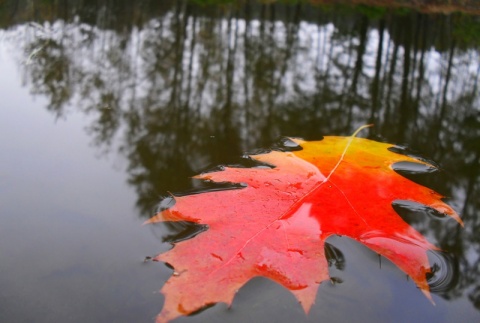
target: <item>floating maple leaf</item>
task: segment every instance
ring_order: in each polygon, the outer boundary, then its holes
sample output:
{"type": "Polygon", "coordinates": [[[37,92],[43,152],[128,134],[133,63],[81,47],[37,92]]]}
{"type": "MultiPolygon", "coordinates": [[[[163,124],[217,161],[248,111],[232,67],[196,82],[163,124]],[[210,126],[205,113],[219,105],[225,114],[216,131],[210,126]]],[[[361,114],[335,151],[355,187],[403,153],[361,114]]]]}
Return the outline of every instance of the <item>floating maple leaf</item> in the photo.
{"type": "Polygon", "coordinates": [[[396,200],[407,200],[420,203],[461,221],[455,211],[441,200],[442,196],[397,174],[391,167],[395,162],[406,161],[432,166],[426,162],[390,151],[391,145],[360,138],[329,136],[320,141],[307,141],[291,139],[303,149],[292,152],[273,151],[249,157],[255,160],[270,165],[274,168],[238,168],[226,167],[220,171],[199,175],[195,178],[217,182],[246,183],[246,188],[175,197],[175,206],[161,212],[146,222],[185,221],[208,225],[208,230],[189,240],[176,243],[173,249],[156,257],[155,260],[169,263],[175,270],[173,276],[166,282],[161,291],[165,296],[165,305],[157,318],[158,322],[168,321],[182,315],[187,315],[208,305],[220,302],[231,304],[235,294],[247,281],[256,276],[266,277],[286,287],[293,293],[307,314],[313,303],[320,283],[329,279],[327,262],[324,252],[324,241],[331,235],[347,236],[358,241],[391,261],[412,278],[418,287],[430,298],[426,275],[430,270],[426,251],[438,249],[404,221],[394,210],[391,204],[396,200]]]}

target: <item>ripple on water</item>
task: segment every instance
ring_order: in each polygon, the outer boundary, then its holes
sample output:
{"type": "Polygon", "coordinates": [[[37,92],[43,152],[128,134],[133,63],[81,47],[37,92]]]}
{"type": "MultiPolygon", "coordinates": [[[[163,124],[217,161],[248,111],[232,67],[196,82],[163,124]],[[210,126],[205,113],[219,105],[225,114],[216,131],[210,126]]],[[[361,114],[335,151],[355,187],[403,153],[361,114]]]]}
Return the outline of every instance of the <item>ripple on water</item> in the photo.
{"type": "Polygon", "coordinates": [[[459,276],[458,269],[458,261],[454,255],[441,251],[430,251],[428,254],[432,272],[427,275],[427,280],[430,287],[431,292],[440,294],[448,292],[455,288],[459,276]]]}

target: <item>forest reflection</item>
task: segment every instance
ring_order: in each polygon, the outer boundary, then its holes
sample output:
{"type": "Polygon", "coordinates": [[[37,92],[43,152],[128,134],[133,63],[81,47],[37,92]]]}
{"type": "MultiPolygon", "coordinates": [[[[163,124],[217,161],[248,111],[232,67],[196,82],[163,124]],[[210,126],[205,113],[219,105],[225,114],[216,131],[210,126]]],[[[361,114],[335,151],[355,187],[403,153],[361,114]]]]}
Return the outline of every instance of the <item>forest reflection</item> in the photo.
{"type": "Polygon", "coordinates": [[[127,158],[129,183],[137,189],[139,214],[149,216],[165,191],[180,191],[195,185],[188,177],[218,164],[233,163],[246,151],[269,146],[283,135],[317,138],[324,134],[348,135],[359,126],[368,123],[376,124],[370,136],[400,144],[404,144],[437,162],[453,176],[437,175],[420,179],[450,198],[464,218],[465,229],[452,222],[415,217],[411,222],[420,231],[457,257],[454,262],[464,274],[456,284],[441,293],[447,299],[458,298],[466,292],[474,305],[480,309],[480,220],[478,216],[480,189],[480,97],[479,85],[480,65],[479,39],[480,25],[478,17],[463,15],[428,15],[415,12],[374,7],[312,6],[305,4],[260,4],[252,1],[220,6],[200,6],[188,1],[164,1],[155,5],[147,1],[111,3],[91,0],[75,7],[56,6],[37,8],[31,16],[3,15],[2,27],[9,30],[5,39],[17,47],[25,83],[33,94],[48,97],[47,110],[57,118],[67,118],[72,110],[80,110],[93,118],[88,130],[96,145],[105,151],[116,150],[127,158]]]}

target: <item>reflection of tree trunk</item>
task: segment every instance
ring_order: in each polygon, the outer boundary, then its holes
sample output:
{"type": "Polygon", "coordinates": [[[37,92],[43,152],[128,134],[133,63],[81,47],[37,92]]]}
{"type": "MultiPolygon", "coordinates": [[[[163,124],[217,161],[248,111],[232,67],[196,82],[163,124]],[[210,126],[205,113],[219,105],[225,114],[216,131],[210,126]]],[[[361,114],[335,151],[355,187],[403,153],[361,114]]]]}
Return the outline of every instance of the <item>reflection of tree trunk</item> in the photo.
{"type": "MultiPolygon", "coordinates": [[[[225,83],[226,85],[226,100],[225,107],[226,112],[230,116],[232,115],[232,111],[233,83],[235,67],[235,55],[237,47],[238,27],[238,18],[233,19],[231,15],[228,22],[227,37],[227,63],[225,83]],[[235,20],[235,24],[232,28],[232,20],[235,20]],[[233,44],[230,43],[233,37],[233,44]],[[234,31],[231,30],[234,29],[234,31]]],[[[231,124],[231,120],[224,119],[227,124],[231,124]]]]}
{"type": "Polygon", "coordinates": [[[209,70],[213,60],[215,61],[217,54],[217,46],[212,45],[211,42],[214,42],[213,36],[215,35],[215,18],[205,18],[199,26],[201,27],[199,34],[202,41],[203,47],[209,48],[209,52],[199,51],[199,56],[200,64],[199,69],[200,69],[197,80],[197,98],[198,102],[196,106],[196,111],[198,115],[202,107],[204,95],[205,93],[207,84],[211,81],[211,76],[209,70]],[[203,35],[208,35],[210,36],[207,40],[203,35]]]}
{"type": "Polygon", "coordinates": [[[330,62],[332,61],[332,50],[333,46],[330,43],[330,49],[327,55],[326,51],[327,47],[327,33],[326,28],[324,28],[319,24],[317,28],[318,41],[317,56],[316,60],[315,69],[316,93],[314,94],[313,103],[314,111],[312,114],[312,121],[315,125],[315,128],[318,129],[321,123],[322,115],[317,111],[323,111],[322,106],[327,103],[322,101],[325,100],[328,86],[327,79],[328,71],[330,64],[327,63],[325,67],[325,61],[330,62]]]}
{"type": "Polygon", "coordinates": [[[267,9],[267,4],[262,3],[260,11],[260,36],[263,37],[265,30],[266,13],[267,9]]]}
{"type": "Polygon", "coordinates": [[[190,110],[190,102],[192,86],[193,66],[193,59],[195,55],[196,35],[196,16],[195,12],[193,13],[192,14],[192,27],[190,44],[189,53],[188,74],[187,85],[185,96],[186,98],[184,104],[187,110],[190,110]]]}
{"type": "Polygon", "coordinates": [[[244,139],[247,147],[251,147],[250,138],[252,137],[249,132],[252,131],[250,123],[251,119],[251,111],[250,107],[251,105],[249,83],[250,78],[251,74],[249,67],[253,60],[251,53],[253,49],[251,45],[250,39],[251,35],[251,5],[250,1],[246,1],[244,15],[245,22],[244,45],[244,73],[243,78],[244,98],[245,122],[244,120],[245,128],[247,134],[244,139]]]}
{"type": "Polygon", "coordinates": [[[186,30],[188,19],[186,13],[186,8],[185,2],[177,2],[175,17],[175,30],[174,61],[174,71],[171,89],[170,101],[169,105],[177,107],[179,102],[179,96],[181,93],[181,89],[183,69],[182,62],[183,64],[184,46],[184,42],[186,30]],[[183,17],[183,21],[181,20],[183,17]]]}
{"type": "MultiPolygon", "coordinates": [[[[399,45],[398,42],[392,40],[392,36],[389,42],[393,42],[394,47],[393,48],[393,52],[391,58],[389,72],[388,76],[387,95],[385,101],[385,110],[384,114],[385,116],[385,120],[384,125],[392,124],[392,111],[391,98],[394,84],[393,83],[396,70],[397,61],[399,45]]],[[[393,25],[394,33],[398,36],[399,32],[399,28],[396,28],[396,25],[393,25]]],[[[390,132],[385,127],[382,132],[390,132]]],[[[399,37],[393,37],[397,39],[399,37]]]]}
{"type": "MultiPolygon", "coordinates": [[[[347,47],[348,49],[348,60],[344,70],[340,71],[343,73],[343,83],[342,87],[343,91],[340,95],[339,111],[344,111],[344,107],[345,103],[349,104],[350,102],[349,97],[350,93],[348,87],[348,82],[350,78],[349,76],[350,66],[352,58],[352,51],[353,35],[349,39],[349,43],[347,47]]],[[[339,125],[345,133],[351,133],[350,129],[349,116],[341,126],[339,125]]],[[[351,27],[355,29],[355,26],[351,27]]],[[[353,33],[353,30],[350,32],[353,33]]],[[[350,111],[351,113],[351,106],[350,111]]]]}
{"type": "Polygon", "coordinates": [[[449,86],[450,82],[454,51],[455,51],[455,43],[456,42],[452,41],[449,52],[448,64],[444,82],[442,94],[442,101],[439,113],[438,112],[436,125],[432,126],[432,129],[436,128],[436,134],[437,138],[436,143],[437,143],[436,148],[437,146],[436,153],[441,156],[442,156],[447,148],[446,145],[441,144],[441,140],[440,136],[442,132],[437,129],[441,129],[443,121],[445,118],[448,105],[447,99],[449,86]]]}
{"type": "Polygon", "coordinates": [[[465,97],[468,104],[468,109],[472,111],[474,111],[475,107],[474,104],[479,95],[478,88],[478,83],[480,76],[480,63],[477,68],[476,74],[474,80],[473,78],[473,83],[471,87],[473,89],[467,94],[465,94],[465,97]]]}
{"type": "Polygon", "coordinates": [[[466,195],[461,213],[463,216],[463,221],[466,222],[473,219],[470,219],[464,217],[468,215],[469,215],[468,210],[468,206],[472,204],[473,204],[473,199],[477,197],[475,195],[474,197],[475,190],[475,186],[480,176],[479,172],[480,158],[480,153],[478,152],[477,152],[473,161],[471,164],[473,169],[470,173],[467,190],[466,191],[466,195]]]}
{"type": "MultiPolygon", "coordinates": [[[[220,113],[220,124],[223,125],[223,134],[224,142],[222,145],[224,148],[223,155],[227,150],[231,156],[240,152],[238,144],[240,142],[234,120],[235,117],[234,112],[234,108],[232,103],[234,92],[235,56],[236,54],[238,39],[238,14],[231,14],[228,21],[227,34],[227,40],[226,44],[227,48],[227,64],[225,72],[225,102],[220,113]],[[230,43],[233,39],[233,44],[230,43]]],[[[220,87],[219,91],[223,91],[223,87],[220,87]]]]}
{"type": "Polygon", "coordinates": [[[315,64],[316,71],[317,73],[322,70],[324,65],[325,51],[325,38],[327,37],[323,37],[323,43],[321,43],[322,37],[322,32],[323,28],[319,23],[317,26],[317,48],[315,64]]]}
{"type": "Polygon", "coordinates": [[[367,40],[367,36],[369,21],[366,16],[362,16],[360,23],[360,27],[359,36],[360,40],[359,44],[357,48],[357,56],[355,64],[353,77],[351,83],[350,94],[352,97],[356,95],[358,79],[363,69],[363,57],[365,53],[367,40]]]}
{"type": "Polygon", "coordinates": [[[348,106],[348,113],[346,122],[346,126],[345,130],[349,133],[353,130],[351,129],[352,121],[354,104],[357,96],[357,90],[358,80],[363,70],[363,58],[366,50],[367,36],[369,21],[368,16],[362,16],[360,22],[360,27],[359,36],[360,40],[359,44],[357,48],[357,55],[355,64],[353,77],[351,83],[350,91],[347,98],[348,106]]]}
{"type": "MultiPolygon", "coordinates": [[[[267,120],[268,118],[267,129],[268,129],[267,133],[271,136],[273,136],[273,129],[275,112],[274,110],[275,98],[274,89],[271,87],[269,87],[268,96],[268,113],[267,120]]],[[[270,22],[269,39],[268,43],[271,50],[274,46],[275,42],[274,43],[275,35],[275,4],[273,3],[269,5],[270,11],[270,22]]],[[[274,85],[274,81],[275,73],[274,68],[273,68],[276,64],[273,57],[270,52],[270,54],[267,60],[269,64],[268,65],[269,72],[270,76],[269,83],[274,85]]]]}
{"type": "Polygon", "coordinates": [[[439,115],[440,121],[444,119],[446,111],[447,103],[448,92],[451,75],[451,71],[453,63],[453,58],[455,50],[455,43],[456,42],[452,41],[449,52],[449,56],[447,70],[445,78],[445,83],[443,88],[442,99],[442,103],[441,110],[439,115]]]}
{"type": "Polygon", "coordinates": [[[398,132],[398,138],[401,142],[405,140],[405,132],[410,131],[408,125],[409,121],[411,121],[411,114],[409,84],[409,77],[411,61],[411,39],[408,38],[411,34],[411,26],[408,22],[404,27],[404,37],[406,38],[404,42],[404,53],[403,70],[401,90],[401,94],[399,106],[399,115],[400,113],[398,132]]]}
{"type": "Polygon", "coordinates": [[[374,79],[372,83],[371,90],[371,102],[372,102],[370,118],[368,123],[374,123],[376,122],[378,107],[379,109],[379,81],[382,62],[383,48],[384,31],[385,25],[385,20],[381,19],[379,22],[379,28],[378,32],[379,34],[379,38],[376,58],[375,69],[375,74],[374,79]]]}
{"type": "Polygon", "coordinates": [[[474,80],[474,83],[472,87],[473,91],[472,90],[473,96],[474,97],[478,94],[477,90],[478,86],[478,82],[480,75],[480,63],[477,69],[476,76],[474,80]]]}
{"type": "Polygon", "coordinates": [[[299,1],[296,6],[294,11],[292,24],[287,21],[286,47],[285,56],[280,69],[279,67],[280,72],[277,77],[276,83],[274,87],[274,97],[277,98],[281,95],[281,85],[284,80],[285,75],[287,70],[292,53],[297,54],[296,50],[297,48],[297,38],[300,20],[301,5],[299,1]]]}
{"type": "Polygon", "coordinates": [[[416,74],[415,73],[416,68],[417,64],[418,49],[421,35],[420,30],[423,20],[423,15],[419,13],[418,12],[415,16],[415,29],[412,36],[413,36],[413,44],[412,57],[411,70],[412,72],[410,76],[410,83],[413,90],[413,88],[416,74]]]}
{"type": "Polygon", "coordinates": [[[420,46],[421,53],[419,61],[419,65],[418,72],[419,72],[418,77],[416,81],[416,95],[414,105],[417,112],[420,107],[421,91],[425,76],[425,53],[427,49],[427,38],[429,27],[429,23],[424,19],[422,19],[421,36],[421,48],[420,46]]]}
{"type": "MultiPolygon", "coordinates": [[[[332,36],[329,40],[329,48],[328,55],[326,61],[327,61],[326,70],[325,68],[323,80],[324,79],[322,86],[323,90],[322,97],[325,97],[326,92],[330,85],[329,82],[330,69],[334,61],[333,52],[335,42],[332,36]]],[[[325,30],[324,46],[326,47],[327,41],[326,32],[325,30]]]]}

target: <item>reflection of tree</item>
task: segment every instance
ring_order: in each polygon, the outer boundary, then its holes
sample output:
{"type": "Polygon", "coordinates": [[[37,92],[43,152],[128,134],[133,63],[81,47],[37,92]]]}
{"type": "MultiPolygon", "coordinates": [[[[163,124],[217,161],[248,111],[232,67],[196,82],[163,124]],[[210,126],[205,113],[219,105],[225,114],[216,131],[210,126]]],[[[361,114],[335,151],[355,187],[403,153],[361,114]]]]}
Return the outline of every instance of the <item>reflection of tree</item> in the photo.
{"type": "Polygon", "coordinates": [[[138,206],[143,217],[151,214],[161,195],[191,187],[189,176],[219,163],[234,163],[243,151],[268,145],[282,134],[312,138],[324,133],[347,134],[359,125],[371,122],[389,142],[405,143],[436,161],[453,174],[453,179],[434,175],[425,182],[449,197],[460,207],[465,223],[465,230],[453,223],[417,218],[411,222],[420,231],[440,243],[443,249],[458,255],[458,265],[465,274],[443,297],[454,298],[466,291],[477,308],[480,302],[480,274],[479,201],[475,198],[480,192],[480,137],[479,52],[475,38],[466,37],[458,28],[477,29],[474,18],[466,16],[428,16],[414,13],[399,15],[374,10],[360,14],[349,11],[328,11],[303,5],[255,4],[248,0],[244,6],[198,7],[187,1],[174,1],[153,10],[145,1],[127,11],[108,7],[85,7],[78,19],[64,18],[72,22],[16,27],[28,35],[22,49],[26,83],[32,87],[32,93],[49,97],[48,110],[58,116],[66,115],[70,106],[75,106],[94,118],[88,130],[97,146],[117,149],[128,158],[129,181],[138,191],[138,206]]]}
{"type": "Polygon", "coordinates": [[[28,37],[32,39],[28,45],[25,52],[30,55],[25,59],[25,64],[32,65],[30,71],[32,87],[32,93],[36,95],[44,95],[49,97],[50,104],[47,109],[58,114],[71,99],[72,93],[71,88],[72,84],[69,72],[71,62],[65,50],[65,45],[62,38],[54,39],[50,36],[51,30],[39,26],[34,28],[33,33],[28,37]],[[31,64],[34,59],[35,64],[31,64]]]}

